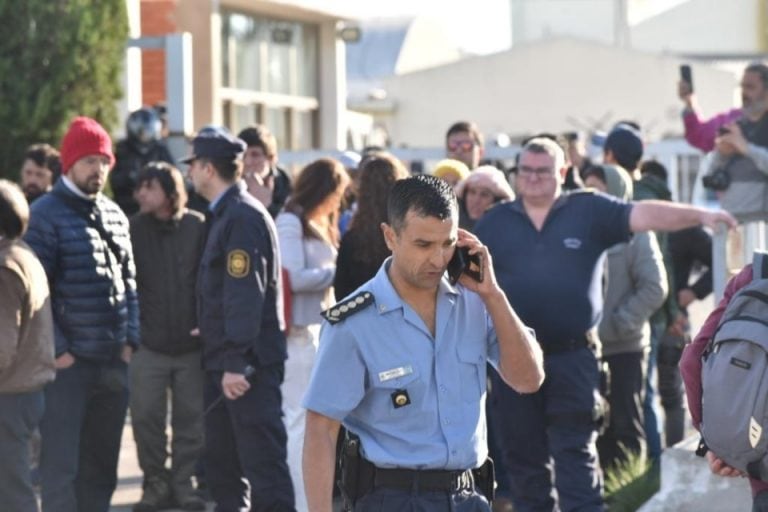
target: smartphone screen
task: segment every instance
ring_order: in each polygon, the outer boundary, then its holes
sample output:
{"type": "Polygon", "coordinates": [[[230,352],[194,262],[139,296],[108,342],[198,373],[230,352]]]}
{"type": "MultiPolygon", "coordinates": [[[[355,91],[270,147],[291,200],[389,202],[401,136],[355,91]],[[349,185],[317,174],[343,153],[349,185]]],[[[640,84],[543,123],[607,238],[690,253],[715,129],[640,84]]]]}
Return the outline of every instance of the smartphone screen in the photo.
{"type": "Polygon", "coordinates": [[[689,84],[691,92],[693,92],[692,70],[690,65],[680,65],[680,79],[689,84]]]}

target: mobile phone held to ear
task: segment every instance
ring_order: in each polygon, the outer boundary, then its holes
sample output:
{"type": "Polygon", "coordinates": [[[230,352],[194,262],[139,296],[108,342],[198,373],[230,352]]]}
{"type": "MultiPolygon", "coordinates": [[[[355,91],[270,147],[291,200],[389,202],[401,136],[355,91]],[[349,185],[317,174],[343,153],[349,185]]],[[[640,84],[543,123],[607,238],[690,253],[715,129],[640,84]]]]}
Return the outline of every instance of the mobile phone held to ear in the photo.
{"type": "Polygon", "coordinates": [[[484,278],[484,262],[482,254],[471,255],[468,248],[464,247],[457,247],[451,260],[448,265],[447,270],[450,282],[453,286],[457,283],[462,273],[465,273],[474,280],[478,282],[482,282],[484,278]]]}
{"type": "Polygon", "coordinates": [[[691,66],[686,64],[687,65],[681,65],[679,69],[680,69],[680,80],[686,82],[689,86],[691,94],[694,90],[692,78],[692,71],[691,66]]]}

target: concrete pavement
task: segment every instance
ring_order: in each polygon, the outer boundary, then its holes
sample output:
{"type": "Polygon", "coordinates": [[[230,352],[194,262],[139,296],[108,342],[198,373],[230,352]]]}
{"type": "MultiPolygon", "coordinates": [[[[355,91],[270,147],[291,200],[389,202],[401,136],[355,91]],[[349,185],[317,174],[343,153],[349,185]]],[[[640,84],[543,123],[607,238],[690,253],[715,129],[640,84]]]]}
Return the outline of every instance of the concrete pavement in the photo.
{"type": "MultiPolygon", "coordinates": [[[[136,449],[132,430],[129,418],[126,422],[123,434],[118,471],[118,486],[113,496],[110,512],[131,512],[132,506],[140,500],[141,496],[142,473],[138,463],[136,449]]],[[[213,511],[213,504],[209,504],[207,511],[213,511]]],[[[169,511],[175,511],[178,509],[169,509],[169,511]]]]}

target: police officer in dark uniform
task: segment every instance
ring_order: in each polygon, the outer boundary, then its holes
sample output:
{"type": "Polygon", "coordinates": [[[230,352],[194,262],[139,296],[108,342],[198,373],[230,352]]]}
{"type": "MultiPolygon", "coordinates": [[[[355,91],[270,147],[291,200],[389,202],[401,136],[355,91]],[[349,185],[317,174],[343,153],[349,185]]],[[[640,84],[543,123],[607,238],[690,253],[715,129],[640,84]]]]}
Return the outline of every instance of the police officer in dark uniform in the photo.
{"type": "Polygon", "coordinates": [[[202,132],[193,140],[193,154],[182,161],[190,164],[189,175],[197,192],[209,201],[209,232],[198,275],[198,314],[200,333],[203,340],[203,363],[207,375],[205,387],[206,431],[205,461],[208,484],[218,512],[248,511],[294,511],[294,497],[286,459],[286,432],[281,419],[281,385],[286,354],[281,303],[280,266],[275,226],[267,210],[247,192],[240,179],[242,168],[240,157],[246,144],[221,129],[202,132]]]}

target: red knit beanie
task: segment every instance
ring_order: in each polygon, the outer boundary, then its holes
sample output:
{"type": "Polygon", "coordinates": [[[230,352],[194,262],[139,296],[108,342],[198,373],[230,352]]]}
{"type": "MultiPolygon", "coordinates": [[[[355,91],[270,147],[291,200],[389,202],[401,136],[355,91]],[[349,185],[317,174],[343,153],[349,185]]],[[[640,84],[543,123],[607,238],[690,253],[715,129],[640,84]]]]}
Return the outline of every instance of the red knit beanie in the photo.
{"type": "Polygon", "coordinates": [[[72,121],[67,132],[64,136],[61,143],[60,156],[62,173],[67,174],[73,165],[81,158],[92,155],[104,155],[110,159],[110,168],[115,164],[115,158],[112,151],[112,142],[109,135],[97,121],[87,117],[77,117],[72,121]]]}

